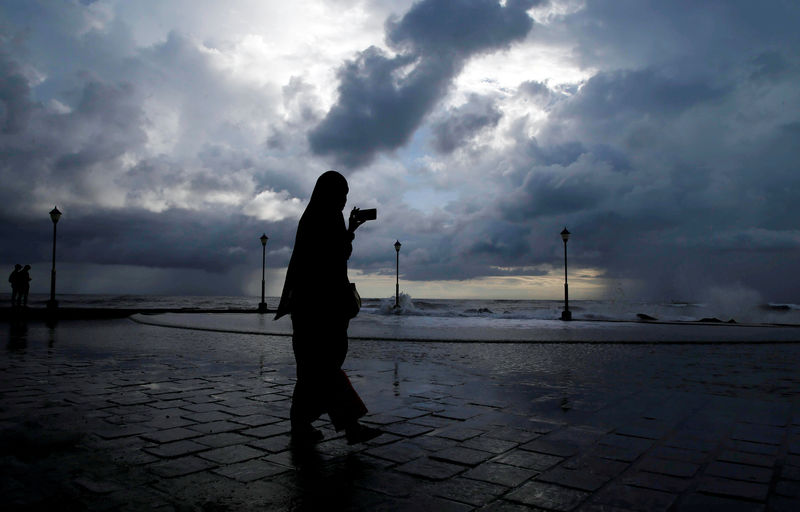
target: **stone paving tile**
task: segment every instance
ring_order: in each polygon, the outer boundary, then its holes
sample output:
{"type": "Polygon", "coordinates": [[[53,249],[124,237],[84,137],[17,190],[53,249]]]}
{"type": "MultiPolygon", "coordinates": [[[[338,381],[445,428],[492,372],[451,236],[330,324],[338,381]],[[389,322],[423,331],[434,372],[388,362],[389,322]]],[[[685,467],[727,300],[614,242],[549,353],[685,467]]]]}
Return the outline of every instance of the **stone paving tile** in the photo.
{"type": "Polygon", "coordinates": [[[496,455],[504,453],[516,447],[518,443],[511,441],[507,441],[490,437],[485,434],[480,436],[463,441],[462,446],[479,450],[490,452],[496,455]]]}
{"type": "Polygon", "coordinates": [[[395,467],[396,471],[433,480],[443,480],[454,476],[461,473],[466,469],[462,466],[431,459],[427,457],[421,457],[411,461],[395,467]]]}
{"type": "Polygon", "coordinates": [[[562,457],[547,455],[520,449],[516,449],[492,459],[492,462],[496,462],[533,470],[538,471],[543,471],[563,461],[562,457]]]}
{"type": "Polygon", "coordinates": [[[707,475],[717,476],[730,479],[762,483],[768,484],[772,477],[772,470],[770,469],[726,462],[715,461],[706,468],[705,473],[707,475]]]}
{"type": "Polygon", "coordinates": [[[158,476],[169,478],[183,476],[210,469],[215,468],[216,464],[210,461],[193,456],[187,456],[156,463],[149,465],[148,469],[158,476]]]}
{"type": "Polygon", "coordinates": [[[249,439],[246,443],[247,445],[267,452],[274,453],[280,452],[285,450],[289,447],[291,440],[290,436],[286,435],[279,435],[277,436],[261,439],[249,439]]]}
{"type": "Polygon", "coordinates": [[[464,512],[468,512],[472,510],[472,506],[447,499],[433,496],[421,495],[423,496],[413,496],[409,498],[398,498],[392,503],[381,503],[368,509],[371,512],[419,511],[464,512]]]}
{"type": "Polygon", "coordinates": [[[388,444],[405,439],[404,437],[395,435],[384,431],[381,435],[373,439],[366,442],[366,445],[371,446],[379,446],[388,444]]]}
{"type": "Polygon", "coordinates": [[[253,439],[237,433],[227,432],[228,433],[211,434],[191,439],[196,442],[207,446],[216,448],[221,447],[248,443],[253,439]]]}
{"type": "MultiPolygon", "coordinates": [[[[216,402],[210,402],[195,404],[197,403],[190,403],[182,408],[187,411],[196,413],[209,412],[220,411],[220,404],[216,402]]],[[[203,421],[202,419],[197,421],[203,421]]],[[[204,421],[210,421],[209,419],[204,421]]]]}
{"type": "Polygon", "coordinates": [[[146,426],[161,429],[167,429],[179,427],[184,427],[195,424],[195,422],[181,417],[179,414],[171,414],[164,411],[159,411],[159,413],[152,418],[144,423],[146,426]]]}
{"type": "Polygon", "coordinates": [[[264,455],[264,452],[244,445],[234,445],[208,450],[200,453],[196,456],[220,464],[231,464],[245,461],[259,457],[264,455]]]}
{"type": "Polygon", "coordinates": [[[463,477],[501,485],[508,487],[515,487],[538,474],[536,471],[518,467],[492,462],[486,462],[464,473],[463,477]]]}
{"type": "Polygon", "coordinates": [[[213,422],[190,425],[187,428],[208,434],[224,432],[229,432],[243,429],[243,425],[226,421],[215,421],[213,422]]]}
{"type": "Polygon", "coordinates": [[[220,410],[233,416],[244,417],[258,415],[262,414],[264,411],[264,405],[260,403],[254,405],[252,401],[246,405],[232,405],[227,402],[222,402],[222,407],[220,410]]]}
{"type": "Polygon", "coordinates": [[[414,444],[407,441],[402,441],[392,444],[370,448],[365,451],[366,454],[399,463],[407,462],[428,455],[427,451],[414,444]]]}
{"type": "Polygon", "coordinates": [[[622,477],[621,483],[625,485],[666,492],[674,494],[679,494],[684,492],[692,486],[693,480],[688,478],[681,478],[660,474],[644,472],[629,472],[622,477]]]}
{"type": "Polygon", "coordinates": [[[758,443],[740,440],[735,440],[731,442],[730,447],[735,450],[750,453],[773,456],[777,456],[779,452],[779,446],[770,444],[758,443]]]}
{"type": "Polygon", "coordinates": [[[440,429],[433,432],[430,435],[458,441],[464,441],[483,434],[483,430],[456,425],[440,429]]]}
{"type": "Polygon", "coordinates": [[[145,404],[155,401],[151,397],[143,393],[131,393],[125,395],[108,398],[108,401],[114,404],[126,406],[131,405],[136,405],[145,404]]]}
{"type": "Polygon", "coordinates": [[[657,512],[669,510],[676,500],[677,495],[665,492],[623,485],[613,485],[613,484],[604,488],[600,491],[592,495],[591,502],[594,504],[600,504],[606,507],[613,507],[623,510],[647,512],[657,512]]]}
{"type": "Polygon", "coordinates": [[[467,479],[460,477],[455,477],[431,487],[429,492],[433,495],[479,507],[487,504],[508,491],[507,487],[489,483],[467,479]]]}
{"type": "Polygon", "coordinates": [[[404,418],[397,416],[386,414],[373,414],[365,417],[361,420],[365,423],[369,423],[377,425],[387,425],[395,423],[402,422],[404,418]]]}
{"type": "Polygon", "coordinates": [[[657,458],[675,460],[694,463],[695,464],[702,464],[709,456],[706,452],[690,450],[661,445],[663,446],[657,446],[648,454],[657,458]]]}
{"type": "Polygon", "coordinates": [[[420,485],[420,481],[412,476],[391,471],[376,471],[365,474],[355,482],[355,486],[375,491],[384,495],[396,497],[406,497],[417,491],[420,485]]]}
{"type": "Polygon", "coordinates": [[[434,431],[434,427],[419,425],[405,422],[403,423],[390,424],[381,427],[381,430],[396,435],[404,437],[414,437],[434,431]]]}
{"type": "Polygon", "coordinates": [[[432,459],[471,466],[475,466],[493,457],[492,453],[460,446],[456,446],[437,451],[430,455],[432,459]]]}
{"type": "Polygon", "coordinates": [[[410,407],[421,410],[421,411],[430,412],[442,411],[447,407],[443,404],[432,401],[428,401],[426,402],[416,402],[411,404],[410,407]]]}
{"type": "Polygon", "coordinates": [[[700,479],[698,490],[705,493],[736,498],[742,498],[757,501],[765,501],[769,490],[769,486],[765,484],[748,482],[733,480],[710,476],[705,476],[700,479]]]}
{"type": "Polygon", "coordinates": [[[179,457],[185,455],[199,452],[205,450],[209,450],[208,446],[189,440],[183,440],[161,444],[156,446],[146,447],[142,449],[149,454],[164,458],[179,457]]]}
{"type": "Polygon", "coordinates": [[[584,491],[593,492],[599,489],[612,478],[594,474],[587,471],[572,470],[559,467],[547,471],[535,477],[536,481],[546,482],[584,491]]]}
{"type": "Polygon", "coordinates": [[[538,507],[549,510],[564,511],[572,510],[588,497],[591,495],[585,492],[566,488],[556,485],[540,482],[532,481],[526,483],[517,489],[505,496],[505,499],[525,504],[529,506],[538,507]]]}
{"type": "Polygon", "coordinates": [[[419,425],[435,428],[441,428],[452,424],[452,420],[448,419],[431,416],[422,416],[409,421],[410,424],[419,425]]]}
{"type": "Polygon", "coordinates": [[[540,453],[562,457],[569,457],[578,453],[581,449],[576,445],[571,443],[559,441],[549,441],[536,439],[536,440],[524,444],[519,447],[522,449],[540,453]]]}
{"type": "Polygon", "coordinates": [[[198,423],[206,423],[224,421],[231,419],[232,415],[219,411],[207,411],[209,412],[191,413],[183,413],[182,417],[188,420],[198,423]]]}
{"type": "Polygon", "coordinates": [[[576,470],[603,477],[610,479],[617,476],[631,466],[622,462],[609,460],[598,457],[591,453],[585,453],[569,459],[560,466],[566,469],[576,470]]]}
{"type": "Polygon", "coordinates": [[[766,510],[769,510],[771,512],[797,512],[798,504],[797,499],[791,498],[786,498],[779,496],[772,496],[769,501],[766,510]]]}
{"type": "Polygon", "coordinates": [[[499,428],[494,428],[485,433],[484,435],[491,438],[514,442],[520,444],[526,443],[543,435],[532,430],[526,430],[521,428],[507,427],[501,427],[499,428]]]}
{"type": "Polygon", "coordinates": [[[447,448],[457,446],[460,444],[458,441],[441,437],[438,437],[427,435],[418,437],[408,439],[412,444],[429,452],[433,452],[447,448]]]}
{"type": "Polygon", "coordinates": [[[602,437],[598,440],[598,444],[606,446],[616,447],[625,449],[629,449],[640,454],[650,449],[653,445],[654,441],[649,439],[638,437],[622,435],[618,433],[614,433],[602,437]]]}
{"type": "Polygon", "coordinates": [[[434,412],[432,413],[434,417],[440,417],[448,419],[465,420],[486,412],[484,408],[465,406],[460,406],[456,407],[448,407],[443,410],[434,412]]]}
{"type": "Polygon", "coordinates": [[[793,481],[787,480],[779,480],[776,485],[774,490],[775,494],[786,497],[791,498],[800,498],[800,482],[793,481]]]}
{"type": "Polygon", "coordinates": [[[183,428],[172,428],[170,429],[153,431],[142,434],[140,437],[149,441],[160,443],[166,443],[199,437],[203,435],[199,432],[183,428]]]}
{"type": "Polygon", "coordinates": [[[781,445],[786,435],[786,429],[778,427],[774,427],[766,425],[761,425],[743,424],[739,423],[734,429],[731,435],[732,439],[747,441],[764,444],[781,445]]]}
{"type": "Polygon", "coordinates": [[[277,423],[284,420],[277,417],[264,414],[253,414],[249,415],[236,417],[231,417],[230,420],[236,423],[240,423],[252,427],[257,427],[277,423]]]}
{"type": "Polygon", "coordinates": [[[676,512],[706,512],[713,511],[736,512],[763,512],[766,505],[750,502],[735,500],[727,498],[696,493],[692,493],[682,498],[675,506],[676,512]]]}
{"type": "Polygon", "coordinates": [[[276,423],[252,428],[242,429],[242,425],[238,425],[241,434],[253,437],[262,438],[272,437],[273,436],[283,434],[289,434],[291,426],[285,422],[276,423]]]}
{"type": "Polygon", "coordinates": [[[645,457],[637,466],[638,470],[678,477],[690,478],[696,474],[700,467],[699,465],[687,462],[649,457],[645,457]]]}
{"type": "Polygon", "coordinates": [[[789,480],[800,481],[800,467],[796,466],[789,465],[785,465],[781,468],[780,475],[781,478],[789,480]]]}
{"type": "Polygon", "coordinates": [[[521,503],[517,503],[503,499],[500,499],[478,509],[481,512],[536,512],[544,509],[542,509],[529,507],[521,503]]]}
{"type": "Polygon", "coordinates": [[[101,428],[94,431],[95,434],[105,439],[114,439],[126,437],[136,436],[150,432],[151,428],[144,425],[119,425],[118,426],[110,425],[107,427],[101,428]]]}
{"type": "Polygon", "coordinates": [[[413,407],[405,407],[391,410],[387,411],[388,415],[395,416],[406,419],[413,419],[429,415],[430,412],[413,407]]]}
{"type": "Polygon", "coordinates": [[[214,473],[242,482],[247,483],[284,473],[292,470],[286,467],[262,460],[251,460],[237,464],[232,464],[213,470],[214,473]]]}

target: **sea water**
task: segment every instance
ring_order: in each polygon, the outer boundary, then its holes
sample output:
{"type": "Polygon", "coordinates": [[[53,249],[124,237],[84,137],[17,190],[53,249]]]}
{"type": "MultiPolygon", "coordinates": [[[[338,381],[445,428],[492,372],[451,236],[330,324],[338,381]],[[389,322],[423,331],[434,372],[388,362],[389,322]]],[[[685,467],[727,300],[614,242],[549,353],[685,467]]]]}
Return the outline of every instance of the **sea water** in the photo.
{"type": "MultiPolygon", "coordinates": [[[[361,313],[350,322],[350,339],[506,342],[717,342],[800,341],[800,306],[793,304],[761,304],[739,305],[734,309],[701,303],[652,303],[637,301],[582,300],[569,302],[574,322],[564,322],[559,320],[565,304],[559,300],[424,299],[401,294],[398,301],[393,297],[363,299],[361,313]]],[[[144,296],[136,295],[67,295],[58,296],[60,307],[109,308],[149,310],[173,310],[169,313],[136,315],[132,318],[138,322],[165,326],[226,332],[281,335],[291,335],[291,322],[288,316],[273,322],[273,314],[253,314],[261,298],[251,297],[144,296]]],[[[43,308],[48,296],[31,296],[29,305],[43,308]]],[[[266,299],[270,308],[276,308],[279,299],[272,297],[266,299]]]]}
{"type": "MultiPolygon", "coordinates": [[[[591,321],[640,321],[642,314],[662,322],[694,322],[707,319],[750,324],[800,324],[800,305],[780,303],[751,303],[718,305],[698,302],[657,302],[606,300],[572,300],[569,304],[573,319],[591,321]]],[[[381,298],[362,298],[362,314],[392,317],[425,317],[445,320],[451,326],[456,319],[511,320],[558,320],[564,308],[564,300],[440,299],[414,298],[402,292],[397,301],[395,297],[381,298]]],[[[57,298],[61,307],[91,308],[201,310],[254,310],[260,301],[259,297],[233,296],[184,296],[59,294],[57,298]]],[[[30,307],[45,307],[49,296],[45,294],[32,294],[28,301],[30,307]]],[[[266,301],[271,309],[277,307],[278,297],[268,297],[266,301]]],[[[0,306],[10,306],[10,300],[7,295],[0,302],[0,306]]]]}

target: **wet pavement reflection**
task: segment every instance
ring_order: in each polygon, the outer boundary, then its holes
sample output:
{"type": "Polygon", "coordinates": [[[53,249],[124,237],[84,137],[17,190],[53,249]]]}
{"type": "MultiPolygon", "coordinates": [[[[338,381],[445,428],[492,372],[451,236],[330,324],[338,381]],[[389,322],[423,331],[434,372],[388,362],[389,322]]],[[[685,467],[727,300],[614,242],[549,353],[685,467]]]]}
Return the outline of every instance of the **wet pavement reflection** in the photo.
{"type": "Polygon", "coordinates": [[[325,507],[349,510],[599,510],[771,508],[776,510],[797,508],[800,483],[800,414],[798,410],[800,346],[792,344],[650,345],[447,343],[352,340],[346,370],[371,412],[364,421],[387,432],[367,444],[349,446],[324,417],[314,425],[326,434],[321,444],[302,448],[290,443],[288,416],[294,373],[290,341],[285,337],[192,331],[144,325],[125,320],[63,322],[51,327],[38,323],[7,325],[4,353],[0,358],[0,484],[5,504],[16,508],[51,507],[97,510],[318,510],[325,507]]]}

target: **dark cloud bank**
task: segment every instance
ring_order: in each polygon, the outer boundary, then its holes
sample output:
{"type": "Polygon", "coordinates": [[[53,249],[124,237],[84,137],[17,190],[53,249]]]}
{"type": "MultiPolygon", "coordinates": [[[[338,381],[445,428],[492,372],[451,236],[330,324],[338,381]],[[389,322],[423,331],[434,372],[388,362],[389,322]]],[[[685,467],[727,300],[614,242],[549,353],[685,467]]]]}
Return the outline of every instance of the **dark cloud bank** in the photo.
{"type": "MultiPolygon", "coordinates": [[[[336,163],[355,180],[368,178],[371,162],[406,145],[422,126],[430,130],[432,148],[461,166],[449,170],[449,180],[473,180],[464,196],[429,213],[407,210],[398,201],[381,204],[381,220],[354,254],[351,267],[389,273],[394,262],[390,244],[396,237],[404,241],[405,279],[465,279],[486,275],[543,274],[548,265],[559,265],[563,247],[557,233],[566,225],[574,234],[569,246],[574,268],[596,267],[610,281],[636,279],[643,284],[636,292],[659,299],[696,300],[710,287],[736,285],[759,291],[765,300],[799,302],[800,219],[800,115],[794,107],[800,100],[798,7],[790,3],[632,3],[587,2],[586,9],[557,20],[551,28],[536,26],[526,12],[535,2],[447,1],[426,0],[386,23],[386,41],[393,54],[371,46],[339,68],[339,99],[325,115],[304,108],[298,131],[311,124],[306,137],[313,156],[336,163]],[[531,138],[529,118],[505,119],[496,97],[472,95],[461,107],[438,108],[469,58],[523,43],[561,44],[569,40],[573,57],[597,72],[584,83],[551,85],[522,78],[516,94],[548,112],[548,118],[531,138]],[[498,129],[505,120],[514,143],[505,150],[472,160],[457,160],[477,134],[498,129]],[[387,240],[385,248],[369,239],[387,240]]],[[[223,144],[201,148],[192,157],[211,172],[189,175],[182,161],[169,155],[149,155],[125,172],[120,172],[122,155],[136,153],[146,141],[146,85],[180,68],[185,74],[175,84],[202,83],[192,94],[189,125],[199,125],[214,113],[203,98],[238,96],[219,83],[179,35],[137,54],[123,31],[68,39],[70,16],[61,16],[62,30],[52,31],[52,76],[37,85],[25,63],[44,48],[25,48],[24,36],[0,38],[0,173],[4,182],[0,194],[0,262],[48,261],[52,227],[44,211],[33,220],[29,206],[55,194],[78,198],[59,227],[64,261],[224,272],[240,265],[257,265],[259,254],[240,250],[262,231],[268,231],[275,250],[290,246],[296,221],[260,222],[229,209],[210,211],[169,208],[159,214],[136,208],[90,207],[105,199],[97,177],[116,174],[132,196],[162,183],[188,182],[192,191],[224,189],[242,169],[251,169],[259,184],[306,198],[309,180],[276,162],[223,144]],[[61,113],[35,98],[56,90],[67,91],[70,111],[61,113]],[[88,59],[80,74],[58,74],[57,54],[88,59]],[[100,44],[107,52],[85,52],[88,39],[100,44]]],[[[263,145],[271,152],[289,148],[292,138],[280,131],[263,145]]],[[[274,255],[272,266],[286,265],[287,251],[274,255]]],[[[295,82],[286,95],[304,94],[303,84],[295,82]]],[[[232,138],[236,131],[221,123],[220,132],[232,138]]]]}
{"type": "MultiPolygon", "coordinates": [[[[308,136],[312,150],[319,155],[330,155],[341,166],[350,169],[369,164],[379,152],[393,150],[405,144],[439,100],[446,94],[452,81],[470,57],[508,47],[511,43],[524,39],[534,22],[525,12],[538,1],[510,0],[504,6],[493,0],[472,0],[461,2],[442,0],[426,0],[416,4],[400,19],[389,19],[386,24],[387,43],[397,54],[391,57],[376,47],[369,47],[339,70],[339,99],[323,120],[308,136]]],[[[453,143],[447,140],[446,127],[441,127],[435,144],[446,152],[453,143]]],[[[475,130],[462,124],[461,130],[475,130]]]]}

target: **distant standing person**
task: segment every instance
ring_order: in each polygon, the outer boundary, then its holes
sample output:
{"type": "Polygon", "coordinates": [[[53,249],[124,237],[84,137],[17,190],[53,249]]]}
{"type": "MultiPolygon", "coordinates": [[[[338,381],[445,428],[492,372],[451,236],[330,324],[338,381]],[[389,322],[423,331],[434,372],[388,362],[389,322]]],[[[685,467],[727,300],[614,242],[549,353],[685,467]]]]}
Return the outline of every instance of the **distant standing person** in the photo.
{"type": "Polygon", "coordinates": [[[22,265],[16,264],[13,271],[9,276],[8,280],[11,285],[12,290],[11,301],[12,307],[17,305],[18,298],[19,294],[18,283],[18,276],[22,269],[22,265]]]}
{"type": "Polygon", "coordinates": [[[320,441],[324,436],[311,423],[327,412],[337,432],[344,430],[349,444],[363,442],[382,434],[380,430],[361,425],[358,421],[368,411],[342,368],[348,349],[347,329],[351,315],[345,305],[354,296],[347,275],[347,261],[351,255],[355,229],[363,222],[355,208],[349,217],[349,227],[345,228],[343,212],[349,190],[346,178],[336,171],[327,171],[318,178],[307,207],[300,220],[281,298],[275,320],[290,312],[293,328],[292,345],[296,363],[297,380],[294,389],[290,414],[292,439],[294,443],[308,444],[320,441]]]}
{"type": "Polygon", "coordinates": [[[31,278],[29,273],[31,266],[26,264],[23,268],[17,275],[18,296],[18,300],[21,306],[27,307],[27,303],[30,285],[31,278]]]}

